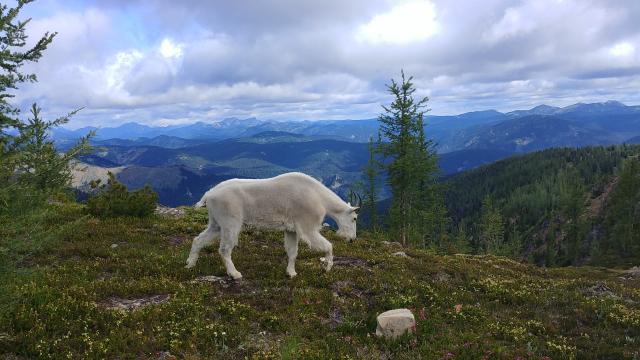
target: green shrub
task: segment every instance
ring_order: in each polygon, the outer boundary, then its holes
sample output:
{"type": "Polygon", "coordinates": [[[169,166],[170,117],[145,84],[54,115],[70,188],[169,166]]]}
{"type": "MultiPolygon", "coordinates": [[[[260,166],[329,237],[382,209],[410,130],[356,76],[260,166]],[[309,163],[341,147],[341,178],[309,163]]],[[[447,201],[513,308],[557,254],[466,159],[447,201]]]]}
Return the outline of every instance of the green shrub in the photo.
{"type": "Polygon", "coordinates": [[[125,185],[119,182],[112,173],[109,173],[108,184],[100,186],[98,181],[91,185],[95,188],[99,187],[102,191],[88,200],[88,211],[93,215],[106,217],[113,216],[127,216],[144,217],[153,213],[159,196],[147,185],[143,188],[133,192],[129,192],[125,185]]]}

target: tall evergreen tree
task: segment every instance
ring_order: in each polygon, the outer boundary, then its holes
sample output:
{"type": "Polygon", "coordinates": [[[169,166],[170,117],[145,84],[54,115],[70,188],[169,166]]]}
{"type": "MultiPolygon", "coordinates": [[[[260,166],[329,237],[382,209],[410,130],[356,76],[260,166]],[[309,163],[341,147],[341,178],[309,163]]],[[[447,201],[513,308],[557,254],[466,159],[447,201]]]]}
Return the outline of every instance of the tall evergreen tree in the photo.
{"type": "Polygon", "coordinates": [[[37,62],[41,57],[43,52],[55,37],[56,33],[45,33],[30,49],[22,49],[26,44],[26,27],[30,20],[17,21],[18,16],[24,5],[34,0],[18,0],[16,7],[10,8],[6,5],[0,3],[0,66],[2,70],[0,74],[0,175],[0,186],[12,173],[12,164],[14,160],[15,150],[14,136],[9,133],[11,129],[19,129],[22,125],[18,117],[19,109],[8,101],[15,95],[9,92],[16,89],[19,84],[26,82],[35,82],[37,79],[35,74],[24,73],[20,71],[22,66],[30,62],[37,62]]]}
{"type": "Polygon", "coordinates": [[[380,133],[384,141],[379,143],[378,148],[384,159],[382,165],[387,175],[387,181],[392,193],[392,198],[389,216],[392,234],[396,234],[403,245],[414,244],[425,245],[427,236],[433,233],[433,224],[443,222],[431,210],[438,207],[428,202],[439,198],[435,193],[438,189],[436,185],[437,163],[435,152],[432,148],[432,142],[424,135],[424,114],[427,110],[428,98],[414,99],[415,88],[411,77],[406,78],[404,72],[401,72],[401,84],[392,79],[387,88],[395,100],[388,106],[383,106],[384,113],[380,115],[380,133]]]}
{"type": "Polygon", "coordinates": [[[52,121],[45,121],[39,116],[40,109],[34,104],[32,108],[32,118],[22,122],[19,116],[19,108],[8,101],[15,96],[11,91],[16,90],[19,84],[27,82],[35,82],[37,79],[35,74],[21,72],[21,67],[30,62],[36,62],[41,58],[44,51],[57,34],[47,32],[30,48],[25,48],[27,39],[26,28],[31,19],[18,20],[18,15],[25,5],[34,0],[17,0],[17,7],[11,8],[0,3],[0,177],[0,213],[19,204],[25,208],[40,202],[35,199],[41,195],[46,196],[50,189],[57,190],[68,185],[70,174],[70,160],[88,148],[88,139],[92,134],[82,138],[75,147],[63,154],[58,153],[52,141],[48,139],[48,131],[57,126],[66,123],[75,111],[68,115],[52,121]]]}

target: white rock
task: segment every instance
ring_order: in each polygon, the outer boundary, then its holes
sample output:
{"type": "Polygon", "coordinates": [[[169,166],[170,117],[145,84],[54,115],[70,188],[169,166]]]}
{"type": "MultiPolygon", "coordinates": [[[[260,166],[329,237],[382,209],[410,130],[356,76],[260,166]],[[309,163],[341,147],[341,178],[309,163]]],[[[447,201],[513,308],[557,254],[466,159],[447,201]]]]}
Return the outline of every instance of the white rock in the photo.
{"type": "Polygon", "coordinates": [[[118,244],[114,244],[116,243],[112,244],[111,245],[112,250],[113,248],[117,248],[118,246],[118,244]]]}
{"type": "Polygon", "coordinates": [[[387,246],[401,246],[403,245],[398,242],[392,242],[386,241],[382,241],[383,244],[387,246]]]}
{"type": "Polygon", "coordinates": [[[393,253],[394,256],[405,257],[405,258],[409,256],[404,252],[400,251],[397,252],[393,253]]]}
{"type": "Polygon", "coordinates": [[[377,316],[377,324],[376,335],[380,337],[391,338],[393,339],[406,333],[415,331],[416,322],[414,316],[411,311],[405,308],[397,309],[387,311],[382,313],[377,316]]]}

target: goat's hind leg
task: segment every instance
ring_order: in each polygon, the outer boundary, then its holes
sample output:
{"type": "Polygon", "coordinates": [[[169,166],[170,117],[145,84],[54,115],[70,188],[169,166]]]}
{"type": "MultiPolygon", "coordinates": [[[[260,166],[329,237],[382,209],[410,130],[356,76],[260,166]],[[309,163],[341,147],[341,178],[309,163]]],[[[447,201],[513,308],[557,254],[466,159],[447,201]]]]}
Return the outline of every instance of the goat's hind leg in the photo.
{"type": "Polygon", "coordinates": [[[288,263],[286,271],[288,275],[292,278],[296,276],[297,274],[295,270],[295,261],[297,256],[298,250],[298,240],[296,232],[285,231],[284,242],[288,258],[288,263]]]}
{"type": "Polygon", "coordinates": [[[226,269],[228,275],[232,277],[233,279],[238,280],[242,278],[242,274],[238,272],[233,263],[231,257],[232,251],[238,241],[239,229],[233,229],[221,228],[221,239],[219,249],[219,253],[221,256],[226,269]]]}
{"type": "Polygon", "coordinates": [[[220,235],[220,230],[218,226],[210,221],[209,225],[204,231],[194,238],[190,252],[187,262],[186,268],[190,268],[194,267],[199,257],[201,249],[209,245],[213,244],[215,238],[220,235]]]}

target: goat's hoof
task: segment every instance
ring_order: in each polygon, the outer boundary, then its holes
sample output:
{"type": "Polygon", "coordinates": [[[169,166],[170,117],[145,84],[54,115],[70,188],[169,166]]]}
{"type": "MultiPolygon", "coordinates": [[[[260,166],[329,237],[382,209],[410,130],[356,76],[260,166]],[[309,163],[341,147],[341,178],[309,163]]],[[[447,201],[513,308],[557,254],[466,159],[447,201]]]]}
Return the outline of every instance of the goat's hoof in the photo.
{"type": "Polygon", "coordinates": [[[185,268],[189,269],[194,267],[196,264],[196,262],[193,262],[187,261],[187,266],[186,264],[185,268]]]}
{"type": "Polygon", "coordinates": [[[325,267],[325,271],[327,272],[331,270],[333,265],[332,263],[328,263],[325,267]]]}
{"type": "Polygon", "coordinates": [[[290,278],[294,278],[297,274],[297,272],[293,271],[291,272],[287,272],[287,273],[290,278]]]}
{"type": "Polygon", "coordinates": [[[234,280],[238,280],[242,279],[242,274],[240,272],[236,271],[235,272],[229,273],[229,277],[230,275],[234,280]]]}

